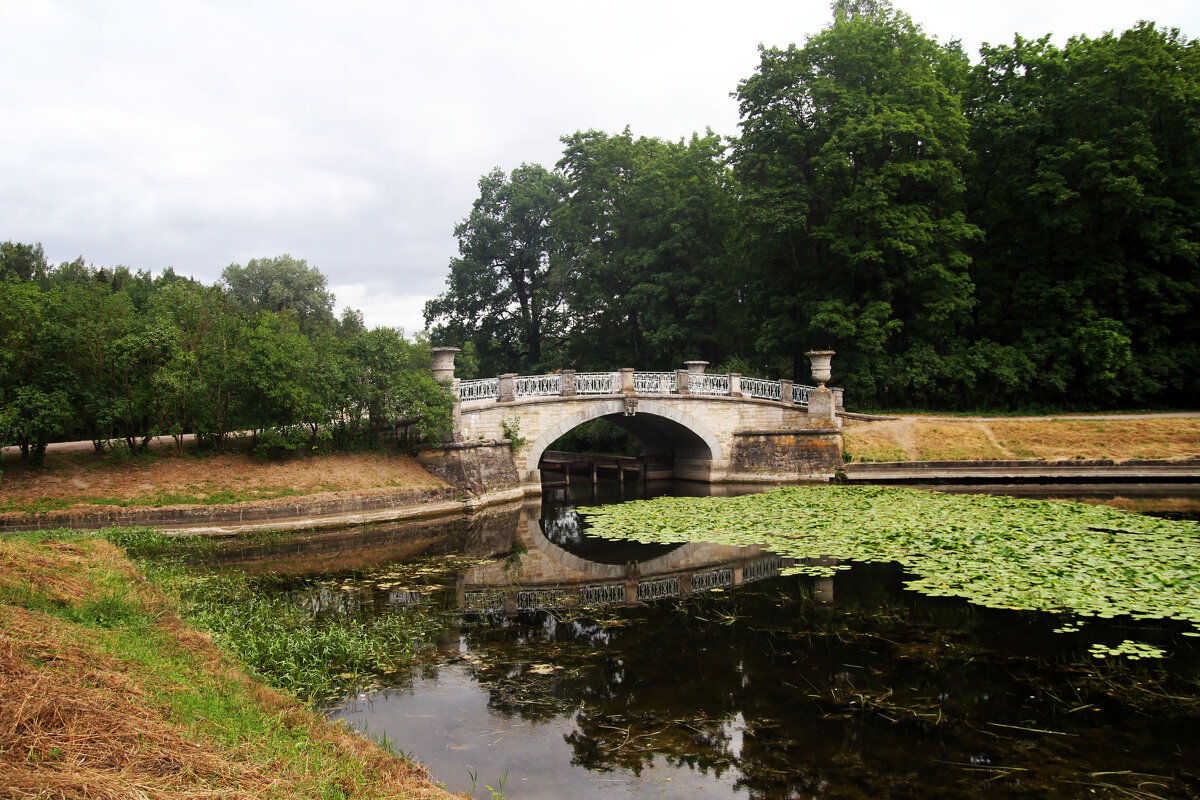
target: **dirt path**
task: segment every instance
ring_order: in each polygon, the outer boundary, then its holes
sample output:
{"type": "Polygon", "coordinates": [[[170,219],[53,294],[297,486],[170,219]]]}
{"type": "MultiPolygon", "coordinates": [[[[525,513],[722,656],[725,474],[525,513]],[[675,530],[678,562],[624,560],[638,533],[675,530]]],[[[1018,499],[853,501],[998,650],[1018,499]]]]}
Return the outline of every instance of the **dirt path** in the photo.
{"type": "Polygon", "coordinates": [[[1016,456],[999,440],[987,425],[982,423],[976,426],[994,447],[1001,453],[1004,458],[1012,458],[1016,456]]]}

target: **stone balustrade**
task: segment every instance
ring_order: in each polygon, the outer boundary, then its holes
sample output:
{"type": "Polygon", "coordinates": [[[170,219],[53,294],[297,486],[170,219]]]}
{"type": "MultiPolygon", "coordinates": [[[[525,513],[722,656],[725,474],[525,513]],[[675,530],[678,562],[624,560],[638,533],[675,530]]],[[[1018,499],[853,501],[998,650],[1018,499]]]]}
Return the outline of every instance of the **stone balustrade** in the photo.
{"type": "MultiPolygon", "coordinates": [[[[490,401],[510,402],[518,398],[590,395],[630,394],[639,396],[686,395],[713,397],[738,397],[773,401],[806,406],[810,394],[816,387],[797,384],[787,380],[773,380],[745,377],[736,373],[716,374],[681,370],[677,372],[642,372],[627,370],[585,373],[565,370],[561,373],[529,376],[507,375],[498,377],[463,381],[455,380],[453,385],[456,396],[462,402],[490,401]],[[632,379],[626,388],[623,373],[631,375],[632,379]]],[[[834,393],[840,398],[841,389],[833,389],[834,393]]]]}

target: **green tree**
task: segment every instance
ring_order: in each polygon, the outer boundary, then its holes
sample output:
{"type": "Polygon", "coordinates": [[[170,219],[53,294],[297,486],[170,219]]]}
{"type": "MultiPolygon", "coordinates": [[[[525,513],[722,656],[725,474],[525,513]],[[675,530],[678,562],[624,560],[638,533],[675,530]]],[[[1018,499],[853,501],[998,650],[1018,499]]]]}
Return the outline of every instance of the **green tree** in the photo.
{"type": "Polygon", "coordinates": [[[7,241],[0,244],[0,281],[9,280],[45,282],[48,272],[48,267],[41,244],[26,244],[7,241]]]}
{"type": "Polygon", "coordinates": [[[231,264],[222,273],[222,281],[231,301],[237,306],[252,314],[262,311],[278,312],[286,309],[292,312],[304,332],[309,333],[333,327],[335,322],[333,313],[334,297],[328,290],[326,277],[315,267],[309,267],[305,259],[296,259],[286,254],[272,258],[251,259],[245,266],[231,264]]]}
{"type": "Polygon", "coordinates": [[[716,362],[737,351],[745,320],[736,259],[731,258],[726,244],[733,224],[734,195],[721,140],[712,133],[677,142],[633,136],[627,127],[619,136],[593,131],[564,137],[564,154],[557,166],[570,183],[570,197],[553,220],[563,244],[564,284],[570,303],[572,363],[584,368],[610,368],[617,362],[646,369],[674,367],[687,358],[703,358],[716,362]]]}
{"type": "Polygon", "coordinates": [[[70,428],[72,420],[70,396],[71,375],[58,363],[66,332],[51,313],[51,300],[33,281],[0,281],[0,445],[19,444],[23,456],[40,467],[48,443],[54,441],[70,428]]]}
{"type": "Polygon", "coordinates": [[[967,156],[967,123],[959,94],[968,64],[957,43],[940,45],[888,2],[835,2],[833,23],[798,47],[762,49],[759,69],[738,87],[742,133],[733,150],[746,232],[746,259],[757,266],[748,279],[759,308],[759,350],[792,364],[796,378],[807,377],[801,353],[813,347],[831,347],[841,352],[839,377],[861,402],[873,397],[884,403],[944,400],[958,387],[975,379],[959,336],[974,301],[966,248],[980,233],[964,216],[962,167],[967,156]]]}
{"type": "Polygon", "coordinates": [[[997,357],[1010,364],[1025,358],[1031,380],[1011,389],[1019,401],[1103,405],[1152,401],[1189,402],[1200,394],[1200,319],[1196,313],[1200,289],[1200,58],[1200,45],[1178,33],[1143,22],[1119,35],[1071,38],[1061,49],[1045,38],[1033,41],[1017,37],[1011,46],[985,47],[973,74],[969,112],[975,158],[970,174],[971,217],[986,231],[986,244],[976,249],[973,277],[978,289],[977,332],[995,342],[997,357]]]}
{"type": "Polygon", "coordinates": [[[460,255],[451,261],[446,292],[425,305],[425,321],[432,326],[435,340],[459,346],[468,341],[474,342],[484,373],[523,371],[557,367],[559,348],[565,332],[564,305],[555,256],[556,245],[550,217],[563,202],[567,188],[565,180],[539,165],[524,164],[507,175],[498,168],[479,179],[480,194],[467,218],[454,229],[460,255]]]}
{"type": "Polygon", "coordinates": [[[239,417],[255,432],[255,445],[262,451],[293,451],[303,447],[320,447],[332,433],[331,374],[337,365],[319,357],[318,348],[301,330],[294,315],[288,310],[281,312],[261,311],[244,326],[236,367],[240,380],[239,394],[239,417]]]}
{"type": "Polygon", "coordinates": [[[148,313],[162,330],[168,332],[171,344],[165,360],[155,371],[152,378],[156,394],[165,410],[162,431],[175,437],[178,448],[182,451],[182,438],[185,433],[194,433],[199,440],[221,448],[233,422],[235,399],[240,382],[237,372],[241,322],[219,287],[207,287],[191,280],[175,280],[160,284],[151,298],[148,313]]]}
{"type": "Polygon", "coordinates": [[[435,382],[432,377],[428,342],[408,342],[397,329],[381,327],[359,333],[347,345],[348,367],[353,378],[352,395],[357,419],[368,418],[373,433],[403,424],[412,427],[417,437],[436,442],[453,429],[453,399],[448,390],[435,382]]]}

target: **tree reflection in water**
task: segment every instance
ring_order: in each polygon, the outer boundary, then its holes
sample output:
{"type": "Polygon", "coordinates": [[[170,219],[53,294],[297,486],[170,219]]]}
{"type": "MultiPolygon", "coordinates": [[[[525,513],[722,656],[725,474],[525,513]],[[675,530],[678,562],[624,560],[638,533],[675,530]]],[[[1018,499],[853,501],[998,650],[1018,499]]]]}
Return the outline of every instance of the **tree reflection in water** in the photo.
{"type": "MultiPolygon", "coordinates": [[[[1173,677],[1151,667],[1139,680],[1155,682],[1155,692],[1116,692],[1101,670],[1073,658],[1066,639],[1050,634],[1053,619],[972,609],[961,602],[902,595],[902,572],[893,565],[868,565],[839,576],[836,608],[814,602],[809,578],[787,578],[729,593],[716,593],[598,616],[562,619],[548,612],[494,618],[494,624],[466,627],[467,650],[482,657],[473,669],[494,713],[529,720],[570,719],[564,739],[578,768],[639,776],[656,764],[697,771],[752,798],[921,796],[1075,797],[1091,774],[1127,770],[1161,776],[1160,797],[1187,797],[1197,786],[1189,765],[1200,762],[1194,701],[1182,708],[1167,696],[1195,696],[1196,663],[1173,677]]],[[[1117,775],[1105,782],[1136,791],[1137,778],[1117,775]]]]}

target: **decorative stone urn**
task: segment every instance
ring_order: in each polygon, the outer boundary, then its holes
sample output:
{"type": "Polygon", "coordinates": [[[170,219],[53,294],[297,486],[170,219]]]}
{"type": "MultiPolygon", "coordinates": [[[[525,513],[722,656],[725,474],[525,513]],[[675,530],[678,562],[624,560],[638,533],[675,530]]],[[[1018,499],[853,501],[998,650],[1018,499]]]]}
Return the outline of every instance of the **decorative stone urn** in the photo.
{"type": "Polygon", "coordinates": [[[434,379],[440,384],[448,386],[454,382],[454,365],[455,355],[462,350],[456,347],[432,347],[432,370],[434,379]]]}
{"type": "Polygon", "coordinates": [[[810,359],[812,376],[819,386],[825,386],[826,382],[830,380],[831,376],[831,360],[836,351],[829,350],[823,350],[821,351],[809,351],[804,354],[810,359]]]}
{"type": "Polygon", "coordinates": [[[694,360],[692,361],[685,361],[684,363],[689,373],[694,374],[704,374],[706,366],[711,362],[699,360],[694,360]]]}

